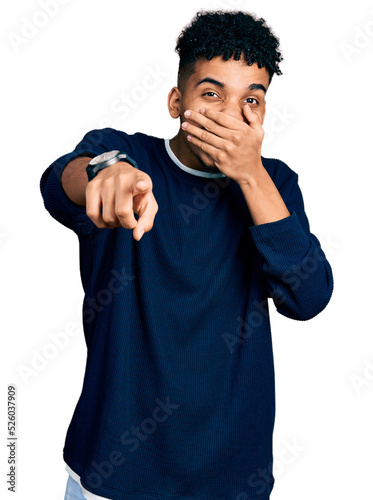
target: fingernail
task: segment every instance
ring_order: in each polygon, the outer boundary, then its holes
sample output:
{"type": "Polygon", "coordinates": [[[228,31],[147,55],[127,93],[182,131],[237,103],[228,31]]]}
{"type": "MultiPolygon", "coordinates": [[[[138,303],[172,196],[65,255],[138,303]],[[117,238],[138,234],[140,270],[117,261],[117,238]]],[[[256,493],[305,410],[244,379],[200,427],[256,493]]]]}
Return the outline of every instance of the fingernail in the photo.
{"type": "Polygon", "coordinates": [[[141,230],[139,234],[139,237],[138,242],[140,240],[144,233],[144,230],[141,230]]]}
{"type": "Polygon", "coordinates": [[[185,110],[184,116],[186,117],[190,117],[191,113],[190,109],[189,111],[188,109],[186,112],[185,110]]]}
{"type": "Polygon", "coordinates": [[[201,114],[203,114],[207,111],[206,110],[205,108],[201,108],[200,111],[201,114]]]}

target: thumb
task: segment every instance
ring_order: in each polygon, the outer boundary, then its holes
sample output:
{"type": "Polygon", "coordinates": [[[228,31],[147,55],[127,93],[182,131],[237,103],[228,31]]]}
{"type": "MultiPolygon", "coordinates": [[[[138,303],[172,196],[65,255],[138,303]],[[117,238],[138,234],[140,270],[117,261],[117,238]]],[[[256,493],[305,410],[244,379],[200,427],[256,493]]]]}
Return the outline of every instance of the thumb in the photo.
{"type": "Polygon", "coordinates": [[[153,187],[152,182],[150,177],[144,177],[143,175],[139,175],[135,181],[134,186],[133,192],[133,196],[137,195],[138,194],[144,194],[151,191],[153,187]]]}

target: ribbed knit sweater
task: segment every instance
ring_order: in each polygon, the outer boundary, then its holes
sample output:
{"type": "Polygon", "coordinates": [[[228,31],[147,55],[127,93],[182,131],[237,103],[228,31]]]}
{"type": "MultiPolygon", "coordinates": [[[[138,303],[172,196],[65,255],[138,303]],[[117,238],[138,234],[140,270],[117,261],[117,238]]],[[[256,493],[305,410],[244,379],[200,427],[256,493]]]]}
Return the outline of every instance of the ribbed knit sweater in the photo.
{"type": "Polygon", "coordinates": [[[85,294],[82,315],[87,354],[83,387],[67,432],[63,455],[68,468],[78,477],[86,493],[116,500],[268,500],[274,484],[272,447],[275,416],[275,382],[268,299],[273,300],[278,312],[294,320],[308,320],[322,311],[329,301],[333,288],[332,271],[318,240],[310,230],[296,173],[281,161],[262,157],[262,162],[283,198],[291,216],[278,221],[255,226],[239,184],[226,176],[214,177],[182,167],[165,140],[139,133],[133,135],[107,128],[89,132],[72,152],[59,158],[43,173],[40,185],[45,207],[56,220],[76,233],[79,239],[81,279],[85,294]],[[61,174],[67,163],[79,155],[95,156],[115,149],[127,152],[152,179],[154,196],[160,206],[152,229],[138,242],[132,237],[132,230],[123,228],[101,229],[95,226],[83,207],[72,202],[62,189],[61,174]]]}

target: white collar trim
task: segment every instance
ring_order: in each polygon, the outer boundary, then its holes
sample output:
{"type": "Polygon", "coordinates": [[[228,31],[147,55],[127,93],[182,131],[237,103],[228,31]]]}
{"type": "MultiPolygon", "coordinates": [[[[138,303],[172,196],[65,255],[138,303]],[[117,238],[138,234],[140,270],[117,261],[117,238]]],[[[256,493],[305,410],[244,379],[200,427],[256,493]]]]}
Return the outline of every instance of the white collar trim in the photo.
{"type": "Polygon", "coordinates": [[[210,173],[201,171],[188,167],[182,163],[180,161],[177,157],[173,152],[171,148],[169,143],[171,139],[165,139],[165,146],[168,153],[170,157],[177,166],[183,170],[193,175],[194,175],[207,178],[217,178],[226,177],[225,174],[221,173],[210,173]]]}

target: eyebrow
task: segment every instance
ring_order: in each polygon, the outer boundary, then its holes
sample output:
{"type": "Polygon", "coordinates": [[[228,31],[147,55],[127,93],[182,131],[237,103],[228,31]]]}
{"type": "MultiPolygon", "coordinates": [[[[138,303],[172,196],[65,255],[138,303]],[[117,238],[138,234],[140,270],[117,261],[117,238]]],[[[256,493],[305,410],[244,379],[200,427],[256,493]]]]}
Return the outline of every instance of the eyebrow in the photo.
{"type": "Polygon", "coordinates": [[[252,84],[249,86],[249,90],[262,90],[265,94],[267,90],[262,84],[252,84]]]}
{"type": "Polygon", "coordinates": [[[210,83],[217,86],[222,87],[224,87],[224,84],[216,80],[209,77],[207,77],[198,82],[195,86],[196,87],[201,84],[204,83],[210,83]]]}
{"type": "MultiPolygon", "coordinates": [[[[199,85],[203,83],[209,83],[217,86],[221,88],[224,88],[224,83],[218,81],[212,78],[208,77],[206,77],[198,82],[195,86],[196,87],[199,85]]],[[[249,84],[248,88],[250,91],[257,90],[262,90],[265,94],[267,90],[262,84],[258,84],[254,83],[250,85],[249,84]]]]}

